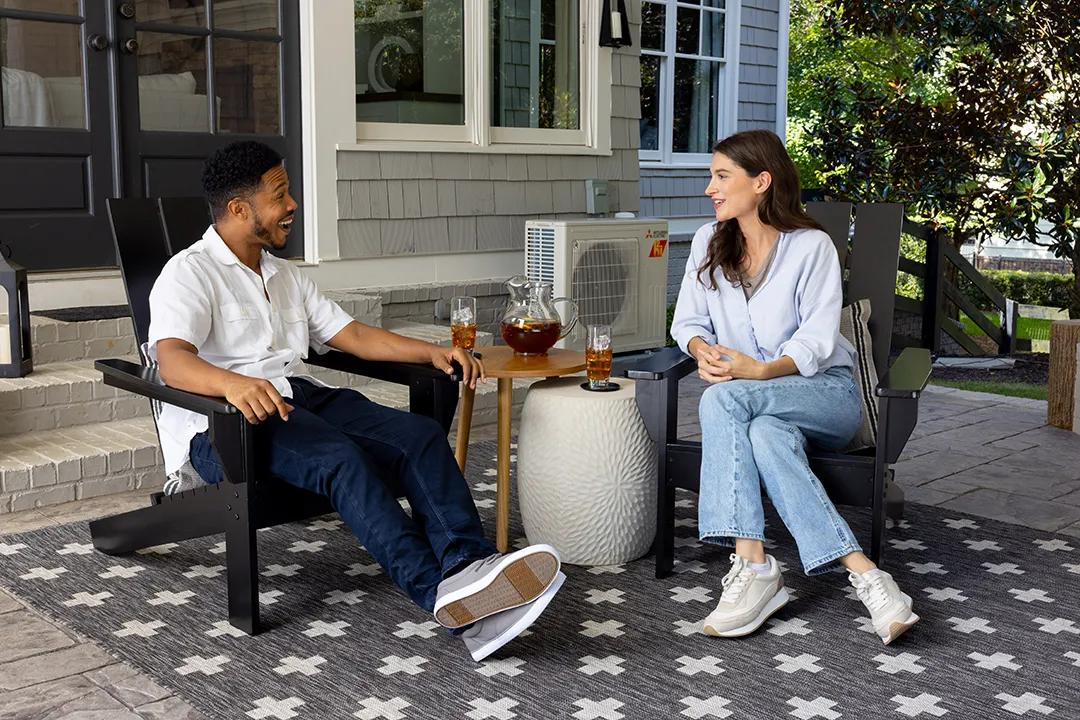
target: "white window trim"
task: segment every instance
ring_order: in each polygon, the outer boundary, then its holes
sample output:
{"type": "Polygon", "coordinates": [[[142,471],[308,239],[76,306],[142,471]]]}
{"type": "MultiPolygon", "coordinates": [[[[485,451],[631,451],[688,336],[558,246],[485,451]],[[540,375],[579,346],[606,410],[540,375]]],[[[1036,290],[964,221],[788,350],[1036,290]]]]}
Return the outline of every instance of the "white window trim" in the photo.
{"type": "MultiPolygon", "coordinates": [[[[659,0],[668,7],[665,16],[665,52],[643,49],[640,55],[664,58],[662,84],[665,89],[660,100],[659,114],[661,124],[658,150],[639,150],[639,161],[644,168],[665,168],[669,169],[708,168],[711,162],[711,153],[672,153],[673,126],[669,119],[665,124],[664,119],[674,117],[674,98],[671,89],[674,85],[675,33],[678,7],[701,8],[699,4],[677,0],[659,0]]],[[[739,60],[741,41],[741,0],[726,0],[723,12],[725,16],[725,54],[718,103],[716,138],[718,140],[736,132],[738,126],[739,60]]],[[[679,53],[679,58],[692,59],[698,57],[679,53]]]]}
{"type": "Polygon", "coordinates": [[[611,49],[599,47],[599,21],[601,0],[582,0],[579,10],[580,130],[491,127],[489,119],[491,110],[490,85],[492,62],[490,16],[490,0],[464,0],[465,14],[464,40],[465,70],[465,124],[461,126],[421,124],[356,122],[356,144],[338,144],[338,150],[531,154],[611,155],[611,49]]]}

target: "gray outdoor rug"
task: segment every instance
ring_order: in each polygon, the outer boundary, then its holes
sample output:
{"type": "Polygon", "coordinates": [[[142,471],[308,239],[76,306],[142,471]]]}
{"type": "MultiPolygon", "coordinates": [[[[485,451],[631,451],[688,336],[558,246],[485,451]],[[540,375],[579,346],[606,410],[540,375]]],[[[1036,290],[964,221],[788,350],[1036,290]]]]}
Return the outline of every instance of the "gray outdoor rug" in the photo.
{"type": "MultiPolygon", "coordinates": [[[[567,568],[568,581],[554,603],[528,634],[485,663],[471,662],[462,645],[398,592],[335,516],[260,532],[262,604],[267,631],[252,639],[227,624],[221,536],[164,547],[119,559],[93,552],[85,523],[0,538],[0,585],[154,677],[211,718],[349,718],[397,720],[408,718],[577,718],[581,720],[631,718],[993,718],[1018,716],[1080,718],[1080,541],[919,505],[910,505],[905,523],[890,531],[888,568],[915,601],[923,622],[888,649],[869,630],[863,609],[839,574],[809,579],[800,574],[792,541],[773,516],[770,521],[777,543],[772,551],[789,566],[785,577],[796,598],[754,636],[738,640],[707,638],[694,630],[716,602],[728,555],[696,541],[694,496],[686,494],[679,503],[678,573],[662,581],[654,579],[651,558],[612,568],[567,568]]],[[[493,527],[495,456],[493,443],[474,445],[468,475],[488,526],[493,527]]],[[[866,537],[866,515],[847,513],[860,537],[866,537]]],[[[522,535],[515,516],[511,536],[522,535]]]]}

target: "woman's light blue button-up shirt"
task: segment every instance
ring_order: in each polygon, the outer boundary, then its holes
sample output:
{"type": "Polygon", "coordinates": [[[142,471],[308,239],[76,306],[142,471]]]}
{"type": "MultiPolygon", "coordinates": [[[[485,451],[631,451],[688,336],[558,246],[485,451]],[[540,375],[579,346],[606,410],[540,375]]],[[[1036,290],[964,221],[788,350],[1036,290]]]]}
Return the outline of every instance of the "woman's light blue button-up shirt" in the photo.
{"type": "Polygon", "coordinates": [[[780,234],[775,258],[763,284],[748,301],[741,286],[735,286],[723,278],[722,270],[716,269],[718,289],[707,289],[698,279],[698,271],[705,258],[716,223],[709,223],[698,230],[694,236],[675,310],[671,334],[681,349],[687,353],[689,341],[698,335],[711,345],[722,344],[766,363],[786,355],[791,357],[802,376],[812,376],[835,366],[854,366],[854,347],[840,335],[839,324],[842,302],[841,269],[836,251],[828,235],[820,230],[804,229],[780,234]]]}

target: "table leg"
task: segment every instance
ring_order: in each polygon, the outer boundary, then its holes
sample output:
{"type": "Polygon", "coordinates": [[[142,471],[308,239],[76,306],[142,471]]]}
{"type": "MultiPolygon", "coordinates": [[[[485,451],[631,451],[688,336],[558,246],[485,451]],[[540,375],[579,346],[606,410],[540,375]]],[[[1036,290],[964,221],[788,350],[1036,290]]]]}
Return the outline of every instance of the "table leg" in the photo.
{"type": "Polygon", "coordinates": [[[510,474],[510,453],[513,379],[507,378],[498,378],[497,468],[496,531],[496,545],[499,552],[507,552],[509,548],[510,474]]]}
{"type": "Polygon", "coordinates": [[[461,401],[458,417],[458,424],[455,456],[460,469],[464,474],[466,466],[471,425],[471,419],[474,405],[475,389],[463,384],[462,386],[461,401]]]}

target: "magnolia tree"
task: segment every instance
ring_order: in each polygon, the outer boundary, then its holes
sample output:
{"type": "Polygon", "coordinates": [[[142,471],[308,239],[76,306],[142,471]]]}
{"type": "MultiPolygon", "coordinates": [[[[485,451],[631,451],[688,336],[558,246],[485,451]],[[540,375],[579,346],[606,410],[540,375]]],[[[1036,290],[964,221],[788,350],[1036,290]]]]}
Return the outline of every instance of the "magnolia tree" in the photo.
{"type": "Polygon", "coordinates": [[[789,94],[789,142],[806,186],[826,188],[851,200],[902,202],[910,216],[944,229],[956,244],[993,237],[1037,243],[1072,261],[1074,275],[1069,315],[1080,318],[1080,4],[1074,0],[911,0],[902,4],[884,0],[793,0],[789,94]]]}

